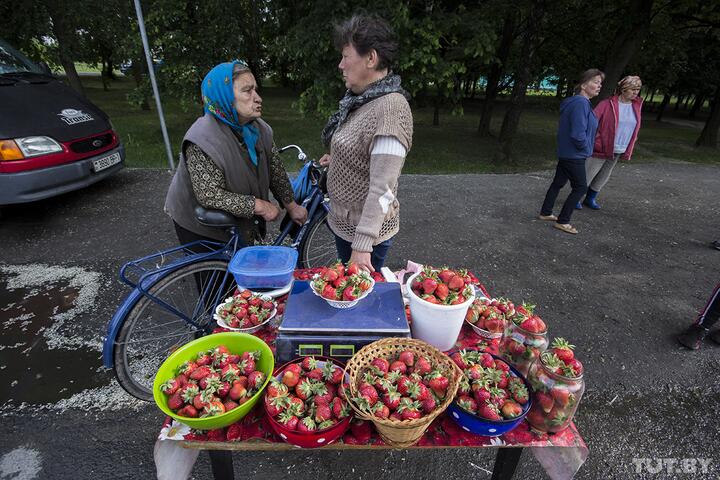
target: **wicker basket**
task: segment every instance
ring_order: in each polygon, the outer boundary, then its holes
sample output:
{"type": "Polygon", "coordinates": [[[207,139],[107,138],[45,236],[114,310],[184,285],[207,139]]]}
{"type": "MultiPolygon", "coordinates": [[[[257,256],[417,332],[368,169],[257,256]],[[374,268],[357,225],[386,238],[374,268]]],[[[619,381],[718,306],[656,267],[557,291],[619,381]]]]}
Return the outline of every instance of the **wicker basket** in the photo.
{"type": "Polygon", "coordinates": [[[432,421],[448,407],[455,397],[463,373],[450,358],[434,347],[420,340],[405,338],[388,338],[377,341],[365,346],[354,355],[346,365],[345,372],[350,377],[350,391],[348,397],[348,403],[355,412],[357,417],[366,420],[372,421],[383,440],[386,444],[398,447],[408,447],[416,443],[422,436],[432,421]],[[448,378],[449,382],[446,396],[433,412],[418,419],[400,421],[389,419],[380,419],[358,408],[352,401],[352,397],[359,397],[358,390],[361,376],[370,365],[373,359],[380,357],[388,359],[397,356],[402,350],[412,350],[416,356],[426,356],[448,378]]]}

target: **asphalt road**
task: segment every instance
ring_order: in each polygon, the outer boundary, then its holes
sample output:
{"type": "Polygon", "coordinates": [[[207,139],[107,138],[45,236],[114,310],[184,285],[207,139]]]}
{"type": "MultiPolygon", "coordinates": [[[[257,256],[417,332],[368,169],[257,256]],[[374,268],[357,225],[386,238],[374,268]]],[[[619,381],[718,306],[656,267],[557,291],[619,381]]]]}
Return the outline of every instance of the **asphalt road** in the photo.
{"type": "MultiPolygon", "coordinates": [[[[405,176],[401,179],[402,227],[389,256],[389,267],[401,267],[406,260],[467,267],[474,271],[493,294],[536,303],[552,334],[570,339],[586,368],[587,389],[575,421],[590,449],[590,456],[576,478],[720,478],[720,455],[714,447],[720,439],[718,370],[720,347],[708,344],[699,352],[682,351],[672,337],[692,320],[720,278],[720,253],[707,245],[720,236],[720,167],[683,164],[622,164],[601,196],[602,211],[577,211],[572,220],[581,233],[572,237],[535,218],[552,172],[509,175],[405,176]],[[657,468],[659,459],[686,461],[705,459],[708,471],[684,474],[657,468]],[[649,459],[648,467],[638,472],[639,459],[649,459]]],[[[153,405],[141,404],[126,396],[102,368],[99,357],[104,326],[126,291],[116,279],[117,269],[126,261],[175,244],[174,232],[161,207],[171,175],[162,170],[127,170],[106,181],[79,192],[28,205],[1,208],[0,227],[0,417],[0,480],[46,478],[153,478],[153,444],[163,417],[153,405]]],[[[359,452],[304,452],[235,454],[235,474],[271,478],[393,479],[490,477],[493,457],[490,451],[447,450],[434,452],[400,451],[370,455],[359,452]]],[[[546,478],[539,464],[526,451],[516,478],[546,478]]],[[[193,471],[194,479],[210,478],[207,456],[201,455],[193,471]]]]}

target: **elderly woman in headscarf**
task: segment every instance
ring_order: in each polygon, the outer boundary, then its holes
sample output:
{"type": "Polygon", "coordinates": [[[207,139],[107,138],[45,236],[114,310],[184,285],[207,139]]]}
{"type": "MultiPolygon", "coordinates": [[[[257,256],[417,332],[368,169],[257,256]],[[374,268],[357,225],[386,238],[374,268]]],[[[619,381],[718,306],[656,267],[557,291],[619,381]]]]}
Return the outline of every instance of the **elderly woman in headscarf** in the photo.
{"type": "MultiPolygon", "coordinates": [[[[632,155],[641,123],[641,111],[643,99],[639,95],[642,85],[640,77],[636,76],[625,76],[618,84],[614,95],[599,102],[593,111],[598,119],[598,129],[594,144],[593,154],[586,162],[586,174],[588,189],[583,203],[591,209],[601,209],[596,199],[599,193],[607,182],[618,159],[629,161],[632,155]]],[[[583,206],[579,201],[575,207],[580,210],[583,206]]]]}
{"type": "Polygon", "coordinates": [[[255,77],[244,62],[238,60],[217,65],[203,79],[201,90],[205,114],[196,120],[186,133],[181,146],[180,161],[166,197],[165,210],[173,220],[177,236],[181,244],[199,240],[227,241],[229,236],[223,229],[204,226],[198,222],[194,210],[197,205],[210,209],[218,209],[237,217],[237,224],[245,242],[250,244],[265,235],[265,222],[276,220],[281,210],[269,200],[269,192],[284,205],[293,221],[301,225],[307,217],[307,210],[295,203],[293,193],[288,177],[273,141],[273,132],[270,126],[260,118],[262,113],[262,100],[258,93],[255,77]]]}
{"type": "Polygon", "coordinates": [[[368,271],[378,270],[382,267],[394,236],[399,230],[399,203],[397,197],[398,180],[407,154],[412,145],[413,117],[407,100],[408,95],[401,87],[400,77],[390,71],[399,50],[388,22],[374,16],[356,15],[337,27],[335,42],[342,55],[339,65],[347,91],[340,101],[339,110],[331,116],[322,133],[322,140],[330,152],[319,160],[322,165],[329,165],[327,183],[330,205],[328,224],[335,236],[338,255],[343,262],[351,262],[368,271]]]}

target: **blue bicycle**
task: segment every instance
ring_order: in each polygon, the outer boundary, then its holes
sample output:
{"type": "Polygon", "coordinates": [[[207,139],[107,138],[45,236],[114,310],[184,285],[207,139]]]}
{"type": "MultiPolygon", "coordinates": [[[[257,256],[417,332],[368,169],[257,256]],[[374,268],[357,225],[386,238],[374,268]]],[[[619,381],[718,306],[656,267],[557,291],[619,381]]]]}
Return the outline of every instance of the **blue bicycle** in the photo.
{"type": "MultiPolygon", "coordinates": [[[[214,327],[213,315],[215,306],[232,294],[237,286],[227,267],[234,254],[245,245],[237,230],[235,217],[218,210],[208,210],[198,207],[195,212],[201,224],[226,229],[232,238],[226,243],[199,241],[166,250],[127,263],[120,269],[119,278],[132,289],[109,322],[103,346],[103,362],[105,367],[114,369],[118,381],[122,388],[135,397],[147,401],[152,401],[152,384],[158,368],[170,353],[191,340],[210,333],[214,327]]],[[[295,145],[289,145],[278,150],[282,153],[290,149],[298,150],[298,160],[305,161],[304,169],[307,176],[307,187],[303,193],[302,204],[308,211],[308,218],[302,226],[294,225],[287,214],[280,225],[280,232],[270,244],[289,246],[298,250],[298,268],[310,268],[329,264],[337,257],[334,238],[326,223],[329,205],[324,185],[326,170],[312,160],[308,160],[301,148],[295,145]]]]}

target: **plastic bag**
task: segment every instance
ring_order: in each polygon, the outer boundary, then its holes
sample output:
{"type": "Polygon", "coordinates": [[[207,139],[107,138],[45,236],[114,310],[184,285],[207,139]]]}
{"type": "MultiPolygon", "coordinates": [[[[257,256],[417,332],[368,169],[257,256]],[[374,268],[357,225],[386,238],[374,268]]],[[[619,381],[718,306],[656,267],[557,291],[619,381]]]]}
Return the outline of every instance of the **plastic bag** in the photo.
{"type": "Polygon", "coordinates": [[[299,205],[303,200],[308,197],[312,188],[312,184],[310,174],[311,163],[309,160],[300,170],[295,178],[291,182],[294,194],[295,200],[299,205]]]}

